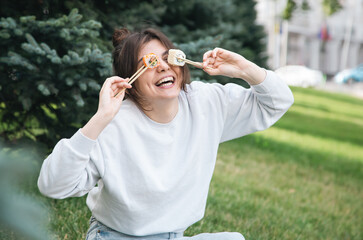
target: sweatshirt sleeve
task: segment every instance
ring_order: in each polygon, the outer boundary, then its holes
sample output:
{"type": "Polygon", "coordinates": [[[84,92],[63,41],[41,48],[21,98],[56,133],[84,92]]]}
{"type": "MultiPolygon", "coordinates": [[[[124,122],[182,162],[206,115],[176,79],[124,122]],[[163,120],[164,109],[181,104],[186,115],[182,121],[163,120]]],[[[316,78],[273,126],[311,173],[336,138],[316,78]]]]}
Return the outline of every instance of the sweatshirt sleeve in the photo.
{"type": "Polygon", "coordinates": [[[102,165],[96,166],[94,162],[90,159],[90,154],[93,150],[97,151],[98,146],[97,141],[88,138],[82,134],[79,129],[70,139],[63,139],[58,142],[50,155],[43,162],[38,180],[38,187],[41,193],[49,197],[61,199],[68,197],[82,196],[89,192],[96,184],[100,177],[100,170],[102,171],[102,165]]]}
{"type": "Polygon", "coordinates": [[[221,138],[221,142],[230,140],[236,138],[258,131],[266,129],[273,125],[277,120],[281,118],[294,102],[293,94],[287,85],[272,71],[268,71],[265,80],[261,83],[257,85],[253,85],[250,89],[246,89],[240,86],[233,84],[226,84],[223,91],[224,95],[222,104],[223,108],[222,112],[224,116],[224,123],[223,132],[221,138]]]}

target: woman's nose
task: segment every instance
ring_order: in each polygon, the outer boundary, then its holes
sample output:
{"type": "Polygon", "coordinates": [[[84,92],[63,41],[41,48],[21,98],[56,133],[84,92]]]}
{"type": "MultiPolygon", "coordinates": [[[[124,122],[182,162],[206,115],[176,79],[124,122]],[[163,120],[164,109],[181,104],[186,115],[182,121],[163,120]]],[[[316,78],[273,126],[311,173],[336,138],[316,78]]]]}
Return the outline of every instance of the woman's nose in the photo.
{"type": "Polygon", "coordinates": [[[170,67],[168,63],[168,62],[163,59],[160,59],[160,63],[157,69],[158,69],[159,72],[168,70],[170,67]]]}

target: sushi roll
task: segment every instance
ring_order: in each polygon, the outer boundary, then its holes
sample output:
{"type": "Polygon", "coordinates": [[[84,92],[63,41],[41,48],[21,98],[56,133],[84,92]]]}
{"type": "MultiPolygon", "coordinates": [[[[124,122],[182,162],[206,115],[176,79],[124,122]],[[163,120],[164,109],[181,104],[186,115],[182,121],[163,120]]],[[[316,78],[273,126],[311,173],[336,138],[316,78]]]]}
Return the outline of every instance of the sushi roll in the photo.
{"type": "Polygon", "coordinates": [[[159,64],[158,58],[156,54],[152,53],[145,55],[143,58],[144,65],[148,68],[153,69],[151,68],[156,68],[159,64]]]}
{"type": "Polygon", "coordinates": [[[168,63],[175,66],[183,66],[185,65],[185,61],[184,60],[186,57],[185,53],[183,51],[176,49],[169,49],[168,56],[168,63]]]}

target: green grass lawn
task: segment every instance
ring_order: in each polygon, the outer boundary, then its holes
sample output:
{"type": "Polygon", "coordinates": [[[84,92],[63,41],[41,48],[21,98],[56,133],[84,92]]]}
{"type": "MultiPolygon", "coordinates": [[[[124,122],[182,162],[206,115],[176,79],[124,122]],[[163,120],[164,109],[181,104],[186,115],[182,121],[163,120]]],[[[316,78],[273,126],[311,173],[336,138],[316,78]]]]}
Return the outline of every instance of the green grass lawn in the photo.
{"type": "MultiPolygon", "coordinates": [[[[270,129],[221,144],[214,176],[211,185],[206,212],[204,219],[190,227],[184,235],[193,235],[203,232],[234,231],[241,232],[247,240],[269,239],[348,239],[363,240],[363,101],[355,98],[309,89],[293,88],[295,103],[285,116],[270,129]]],[[[59,239],[85,239],[90,213],[86,206],[84,197],[64,200],[53,200],[38,196],[39,200],[51,209],[49,220],[49,227],[59,239]]]]}
{"type": "Polygon", "coordinates": [[[295,103],[285,116],[271,128],[221,145],[214,177],[212,181],[205,219],[189,228],[186,234],[194,234],[205,231],[239,231],[248,239],[363,239],[363,100],[309,89],[293,88],[295,103]]]}

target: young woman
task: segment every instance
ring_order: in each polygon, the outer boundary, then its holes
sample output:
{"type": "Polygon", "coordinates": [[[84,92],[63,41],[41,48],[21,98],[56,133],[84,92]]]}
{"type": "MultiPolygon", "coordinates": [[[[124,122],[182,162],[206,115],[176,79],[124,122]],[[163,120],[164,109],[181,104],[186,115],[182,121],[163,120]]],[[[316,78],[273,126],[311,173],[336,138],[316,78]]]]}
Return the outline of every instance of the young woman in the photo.
{"type": "MultiPolygon", "coordinates": [[[[244,78],[252,87],[247,89],[235,84],[209,84],[196,81],[191,83],[187,67],[170,66],[167,61],[168,49],[175,48],[167,37],[155,29],[148,29],[138,32],[132,33],[125,29],[115,31],[113,38],[114,49],[113,56],[114,76],[106,79],[100,92],[98,110],[85,126],[78,131],[69,139],[61,139],[43,164],[38,181],[39,190],[46,196],[60,199],[88,194],[87,204],[93,214],[86,239],[158,239],[183,238],[183,232],[191,225],[201,219],[204,215],[209,186],[215,166],[218,147],[220,143],[268,128],[278,120],[293,103],[293,97],[289,87],[271,71],[266,71],[238,54],[219,48],[206,52],[203,57],[203,70],[212,75],[221,75],[233,78],[244,78]],[[161,59],[158,67],[146,70],[131,87],[128,83],[128,78],[142,66],[142,56],[153,52],[161,59]],[[116,93],[126,88],[126,101],[124,91],[115,97],[116,93]]],[[[193,239],[224,240],[244,239],[240,233],[228,233],[202,234],[189,238],[193,239]]]]}

